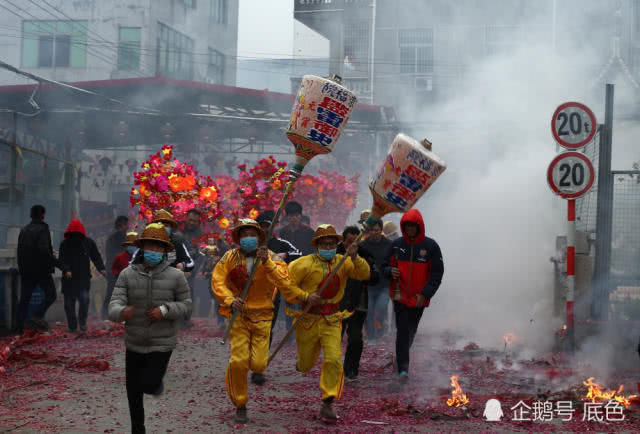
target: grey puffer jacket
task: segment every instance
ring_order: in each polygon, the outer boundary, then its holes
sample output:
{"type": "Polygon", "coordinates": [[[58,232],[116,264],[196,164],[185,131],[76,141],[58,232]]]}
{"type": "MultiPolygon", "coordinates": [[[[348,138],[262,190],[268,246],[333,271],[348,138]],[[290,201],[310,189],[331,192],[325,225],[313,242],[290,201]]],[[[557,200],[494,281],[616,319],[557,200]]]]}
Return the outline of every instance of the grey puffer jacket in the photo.
{"type": "Polygon", "coordinates": [[[118,277],[109,306],[109,320],[120,323],[123,309],[130,305],[134,306],[134,313],[132,318],[125,323],[125,342],[127,349],[138,353],[165,352],[173,350],[176,346],[177,336],[181,320],[191,313],[192,307],[189,287],[183,272],[171,266],[165,261],[146,272],[144,264],[132,264],[123,270],[118,277]],[[166,306],[168,310],[166,315],[161,321],[151,322],[146,315],[146,311],[162,305],[166,306]]]}

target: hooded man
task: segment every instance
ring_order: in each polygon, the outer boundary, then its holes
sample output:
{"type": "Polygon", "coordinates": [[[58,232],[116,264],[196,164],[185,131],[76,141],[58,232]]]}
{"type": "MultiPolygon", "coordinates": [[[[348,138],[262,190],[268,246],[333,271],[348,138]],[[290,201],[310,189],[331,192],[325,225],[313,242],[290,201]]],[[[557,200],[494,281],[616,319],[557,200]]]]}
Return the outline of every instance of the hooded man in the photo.
{"type": "Polygon", "coordinates": [[[229,336],[231,355],[225,376],[228,396],[236,408],[235,422],[244,424],[248,422],[246,405],[248,401],[248,374],[249,370],[262,375],[267,365],[271,326],[273,315],[273,299],[274,291],[279,290],[287,301],[291,303],[307,302],[318,303],[319,297],[308,294],[291,284],[286,263],[265,246],[265,232],[255,220],[242,219],[232,232],[233,242],[240,247],[227,251],[214,268],[211,284],[213,292],[220,304],[220,314],[230,318],[232,310],[238,312],[229,336]],[[254,277],[245,300],[239,297],[247,281],[254,261],[259,261],[254,277]]]}
{"type": "MultiPolygon", "coordinates": [[[[320,383],[322,394],[321,418],[328,421],[335,421],[337,417],[332,407],[333,401],[341,397],[344,383],[343,366],[341,360],[341,340],[342,320],[350,316],[351,312],[341,311],[339,305],[345,293],[345,288],[348,279],[364,281],[370,278],[370,268],[366,261],[357,254],[358,246],[353,242],[346,250],[348,257],[320,295],[322,302],[310,309],[308,314],[300,317],[296,325],[296,339],[298,351],[297,370],[301,372],[309,372],[316,363],[322,349],[323,355],[320,383]]],[[[337,234],[333,225],[324,224],[317,228],[311,243],[316,252],[296,260],[289,264],[289,269],[293,283],[309,294],[315,294],[344,255],[336,254],[338,243],[342,240],[342,236],[337,234]]],[[[300,312],[287,309],[287,315],[299,316],[300,312]]]]}
{"type": "Polygon", "coordinates": [[[125,335],[126,355],[125,359],[126,385],[131,421],[132,433],[145,433],[145,422],[143,398],[144,394],[161,395],[164,389],[163,380],[172,352],[175,348],[180,322],[190,311],[192,307],[188,285],[184,273],[169,265],[166,254],[173,249],[167,232],[162,224],[155,223],[147,226],[136,242],[139,251],[134,262],[120,273],[109,306],[109,320],[116,322],[125,321],[125,335]]]}
{"type": "Polygon", "coordinates": [[[439,288],[443,277],[444,267],[440,248],[436,241],[425,236],[424,220],[418,210],[412,209],[403,215],[401,222],[402,237],[394,241],[386,256],[384,267],[384,274],[391,280],[390,289],[390,295],[393,300],[397,332],[396,341],[396,356],[397,372],[401,381],[405,382],[408,378],[410,349],[416,334],[421,317],[425,308],[429,306],[431,299],[439,288]],[[394,299],[394,293],[395,289],[399,289],[399,299],[394,299]]]}
{"type": "Polygon", "coordinates": [[[85,228],[80,220],[73,219],[64,234],[64,240],[60,243],[59,254],[60,260],[71,268],[71,278],[63,277],[61,283],[64,300],[64,308],[70,332],[76,332],[79,323],[80,331],[87,331],[87,319],[90,299],[89,294],[91,279],[91,272],[90,263],[92,262],[98,271],[106,278],[107,274],[104,263],[94,240],[86,236],[85,228]],[[76,316],[76,303],[79,304],[78,316],[76,316]]]}

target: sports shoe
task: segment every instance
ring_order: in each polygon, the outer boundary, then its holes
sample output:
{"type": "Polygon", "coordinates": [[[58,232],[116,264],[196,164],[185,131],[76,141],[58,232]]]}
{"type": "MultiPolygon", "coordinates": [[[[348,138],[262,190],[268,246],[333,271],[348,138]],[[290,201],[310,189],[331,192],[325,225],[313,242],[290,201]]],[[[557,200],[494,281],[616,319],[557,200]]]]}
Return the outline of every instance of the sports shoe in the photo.
{"type": "Polygon", "coordinates": [[[85,323],[84,325],[80,325],[80,330],[84,332],[87,331],[87,326],[85,323]]]}
{"type": "Polygon", "coordinates": [[[259,385],[263,385],[266,381],[266,380],[265,376],[261,373],[257,373],[253,372],[251,375],[251,382],[254,384],[259,385]]]}
{"type": "Polygon", "coordinates": [[[399,378],[400,382],[405,383],[409,380],[408,373],[407,371],[400,371],[399,374],[399,378]]]}
{"type": "Polygon", "coordinates": [[[247,424],[248,422],[247,410],[246,407],[240,407],[242,408],[237,408],[235,418],[234,416],[234,421],[239,424],[247,424]]]}
{"type": "Polygon", "coordinates": [[[332,400],[326,400],[325,402],[324,400],[320,411],[320,418],[324,420],[334,422],[337,420],[337,416],[335,412],[332,407],[332,400]]]}

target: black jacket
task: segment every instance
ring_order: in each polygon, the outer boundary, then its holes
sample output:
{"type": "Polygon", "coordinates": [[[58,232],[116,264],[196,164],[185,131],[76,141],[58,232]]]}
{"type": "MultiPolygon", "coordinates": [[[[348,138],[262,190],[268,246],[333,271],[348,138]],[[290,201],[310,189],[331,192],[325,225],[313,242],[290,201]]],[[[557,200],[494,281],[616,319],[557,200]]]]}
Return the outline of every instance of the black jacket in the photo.
{"type": "Polygon", "coordinates": [[[198,243],[194,243],[193,239],[194,240],[200,238],[202,235],[202,231],[198,228],[193,231],[188,231],[184,230],[175,234],[176,239],[180,238],[182,241],[189,257],[193,260],[194,264],[191,270],[187,270],[187,268],[185,265],[185,271],[190,271],[195,272],[199,270],[203,263],[202,257],[198,243]]]}
{"type": "MultiPolygon", "coordinates": [[[[376,264],[379,270],[384,262],[385,262],[387,253],[391,247],[392,241],[385,237],[383,235],[379,241],[375,241],[371,239],[367,239],[361,243],[361,247],[372,254],[374,258],[376,264]]],[[[381,275],[379,280],[377,284],[370,284],[369,287],[379,287],[383,286],[387,287],[389,280],[385,276],[381,275]]]]}
{"type": "MultiPolygon", "coordinates": [[[[340,303],[340,310],[354,311],[360,303],[364,307],[368,306],[368,296],[367,285],[375,286],[378,283],[380,274],[376,266],[374,257],[366,249],[359,245],[358,252],[358,256],[359,256],[366,260],[370,268],[370,279],[367,281],[361,281],[350,279],[347,280],[344,296],[340,303]]],[[[340,243],[337,248],[337,254],[345,254],[346,250],[343,243],[340,243]]]]}
{"type": "Polygon", "coordinates": [[[98,271],[105,271],[105,266],[103,260],[93,239],[85,237],[77,240],[67,238],[61,242],[59,252],[60,260],[69,266],[72,274],[72,279],[62,278],[62,291],[65,292],[69,290],[82,290],[90,288],[91,275],[90,262],[91,260],[98,271]]]}
{"type": "Polygon", "coordinates": [[[126,233],[119,231],[114,231],[107,239],[105,248],[106,260],[106,266],[109,273],[111,274],[111,268],[113,264],[115,257],[119,254],[124,251],[124,247],[122,245],[126,239],[126,233]]]}
{"type": "Polygon", "coordinates": [[[315,234],[315,231],[307,225],[301,225],[294,230],[289,226],[282,227],[278,233],[280,237],[288,241],[301,251],[303,255],[313,254],[315,251],[314,247],[310,244],[315,234]]]}
{"type": "Polygon", "coordinates": [[[23,228],[19,234],[17,252],[19,272],[25,276],[32,276],[39,277],[48,275],[54,273],[54,266],[63,271],[68,271],[67,267],[62,261],[58,260],[53,253],[50,231],[48,225],[41,221],[33,221],[23,228]]]}
{"type": "Polygon", "coordinates": [[[287,264],[301,257],[302,257],[302,252],[296,248],[293,244],[288,241],[284,239],[273,236],[267,244],[268,249],[277,254],[286,253],[284,260],[287,264]]]}

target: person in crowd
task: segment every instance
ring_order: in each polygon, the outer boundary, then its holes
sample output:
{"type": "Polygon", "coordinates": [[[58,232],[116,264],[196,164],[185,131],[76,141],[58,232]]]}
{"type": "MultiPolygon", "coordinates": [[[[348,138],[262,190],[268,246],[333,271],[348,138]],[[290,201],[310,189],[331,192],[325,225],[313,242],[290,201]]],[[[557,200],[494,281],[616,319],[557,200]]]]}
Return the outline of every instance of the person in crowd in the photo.
{"type": "Polygon", "coordinates": [[[33,292],[37,285],[44,293],[44,301],[33,313],[29,326],[42,331],[47,331],[49,327],[45,319],[46,312],[56,299],[56,288],[52,276],[55,267],[60,269],[65,277],[70,279],[72,274],[68,266],[56,258],[53,251],[49,226],[44,222],[46,211],[45,207],[41,205],[33,205],[30,211],[31,222],[20,230],[18,239],[17,254],[18,267],[21,279],[21,289],[17,315],[16,332],[21,335],[24,330],[26,317],[33,292]]]}
{"type": "Polygon", "coordinates": [[[398,230],[397,226],[392,222],[390,221],[385,221],[383,225],[383,233],[385,237],[392,241],[394,241],[398,238],[401,236],[397,233],[398,230]]]}
{"type": "Polygon", "coordinates": [[[264,231],[255,220],[241,219],[232,232],[233,241],[238,247],[227,251],[214,269],[211,285],[213,292],[221,305],[220,312],[230,318],[232,310],[239,312],[230,331],[229,340],[231,348],[231,355],[225,377],[229,397],[236,408],[235,422],[247,424],[248,420],[246,405],[248,401],[248,372],[262,373],[267,367],[271,325],[273,317],[273,293],[280,289],[285,299],[292,303],[303,301],[314,303],[320,300],[318,296],[311,296],[291,284],[286,263],[266,248],[264,231]],[[254,262],[259,260],[257,270],[245,300],[240,297],[254,262]]]}
{"type": "Polygon", "coordinates": [[[99,273],[108,278],[104,263],[94,240],[86,235],[84,226],[80,220],[74,218],[69,224],[59,248],[59,256],[61,261],[68,265],[72,274],[70,278],[63,277],[61,283],[64,300],[64,308],[67,319],[69,331],[75,333],[79,325],[80,331],[87,331],[87,320],[90,300],[91,268],[92,262],[99,273]],[[76,315],[76,304],[78,304],[78,315],[76,315]]]}
{"type": "Polygon", "coordinates": [[[115,257],[111,270],[112,275],[117,279],[119,275],[130,263],[136,250],[137,250],[136,243],[138,236],[138,232],[127,232],[125,242],[123,243],[124,251],[115,257]]]}
{"type": "MultiPolygon", "coordinates": [[[[213,270],[219,261],[229,248],[228,244],[224,241],[223,237],[216,240],[209,238],[207,245],[203,250],[204,256],[205,257],[199,276],[199,280],[203,280],[206,284],[207,289],[214,304],[214,314],[216,318],[218,328],[224,329],[225,325],[225,317],[220,314],[219,309],[220,306],[212,291],[210,289],[210,284],[212,277],[213,270]]],[[[205,316],[208,316],[208,310],[205,316]]]]}
{"type": "Polygon", "coordinates": [[[370,215],[371,213],[371,209],[365,209],[361,211],[360,216],[360,220],[358,221],[366,221],[370,215]]]}
{"type": "MultiPolygon", "coordinates": [[[[204,259],[199,253],[199,248],[198,244],[195,240],[199,239],[203,234],[201,228],[202,212],[195,208],[188,211],[181,235],[189,257],[193,259],[194,265],[187,277],[187,281],[191,289],[191,297],[194,305],[196,301],[196,296],[199,300],[199,307],[198,312],[199,316],[203,316],[202,313],[207,312],[204,316],[208,315],[211,304],[211,295],[207,284],[199,285],[196,284],[196,276],[203,263],[204,259]]],[[[182,326],[190,328],[193,324],[189,317],[182,326]]]]}
{"type": "MultiPolygon", "coordinates": [[[[268,249],[280,257],[284,262],[288,264],[294,260],[302,256],[301,252],[292,244],[288,241],[280,238],[274,233],[272,237],[267,244],[268,249]]],[[[275,216],[275,212],[271,210],[261,212],[256,221],[266,233],[269,229],[275,216]]],[[[273,338],[273,329],[276,323],[279,313],[281,298],[279,291],[275,291],[273,303],[274,305],[274,315],[271,326],[271,330],[269,346],[270,348],[273,338]]],[[[251,376],[251,381],[255,384],[261,385],[266,381],[264,374],[254,372],[251,376]]]]}
{"type": "MultiPolygon", "coordinates": [[[[370,278],[370,268],[366,261],[357,254],[358,246],[353,242],[346,250],[347,259],[320,294],[322,302],[310,308],[309,313],[299,318],[295,328],[298,353],[296,369],[301,372],[309,372],[316,364],[321,349],[323,353],[320,382],[320,388],[322,392],[322,404],[319,418],[329,422],[337,421],[337,417],[332,405],[334,401],[340,399],[343,390],[344,378],[343,365],[341,359],[341,338],[342,320],[351,315],[350,312],[341,311],[339,305],[344,295],[347,279],[364,281],[370,278]]],[[[318,291],[342,257],[336,253],[337,247],[342,238],[332,225],[324,224],[317,227],[312,240],[312,245],[316,252],[298,259],[289,264],[289,270],[293,284],[309,294],[314,294],[318,291]]],[[[287,315],[298,316],[301,313],[287,308],[287,315]]]]}
{"type": "MultiPolygon", "coordinates": [[[[384,335],[387,324],[389,301],[388,287],[389,282],[387,278],[383,276],[376,284],[370,284],[368,288],[368,313],[366,323],[367,338],[372,341],[384,335]]],[[[367,239],[362,242],[362,247],[372,254],[377,264],[382,264],[386,259],[386,255],[393,242],[382,235],[383,224],[381,220],[377,220],[371,226],[367,239]]]]}
{"type": "Polygon", "coordinates": [[[310,227],[302,223],[302,218],[303,208],[298,202],[290,201],[285,205],[286,221],[286,226],[281,229],[279,234],[281,238],[288,241],[299,249],[303,255],[313,254],[314,250],[311,246],[311,241],[314,236],[314,230],[310,227]]]}
{"type": "Polygon", "coordinates": [[[184,273],[170,266],[166,257],[168,252],[173,249],[168,233],[162,224],[152,223],[146,227],[136,242],[139,251],[132,264],[121,272],[117,280],[108,311],[110,320],[116,322],[125,322],[125,378],[132,433],[145,433],[144,394],[159,396],[164,392],[164,378],[172,352],[175,349],[180,322],[188,314],[192,306],[189,289],[184,273]]]}
{"type": "MultiPolygon", "coordinates": [[[[356,254],[367,261],[370,269],[370,277],[368,281],[348,279],[346,284],[344,296],[340,303],[340,310],[352,312],[351,316],[343,320],[342,334],[347,333],[347,345],[344,361],[345,377],[349,380],[354,380],[358,378],[360,361],[363,348],[363,329],[368,313],[368,285],[377,285],[379,278],[379,273],[376,267],[374,257],[361,244],[356,254]]],[[[343,241],[338,245],[337,253],[344,255],[360,234],[360,229],[356,226],[346,226],[342,233],[343,241]]]]}
{"type": "Polygon", "coordinates": [[[402,237],[392,242],[384,263],[384,273],[388,279],[392,279],[390,286],[390,295],[393,299],[394,290],[399,286],[400,295],[399,300],[393,300],[397,332],[396,339],[396,361],[397,371],[400,381],[404,383],[408,380],[409,364],[409,353],[425,308],[429,306],[431,300],[440,286],[444,272],[444,267],[442,255],[439,245],[435,240],[425,235],[425,228],[422,216],[418,210],[412,209],[403,215],[401,222],[402,237]]]}
{"type": "MultiPolygon", "coordinates": [[[[302,205],[294,201],[289,201],[285,206],[286,224],[279,232],[280,237],[288,241],[299,249],[302,255],[312,254],[314,251],[311,241],[314,236],[314,230],[310,227],[302,223],[303,208],[302,205]]],[[[290,329],[293,321],[291,316],[285,315],[286,329],[290,329]]],[[[294,305],[289,305],[285,303],[285,307],[289,309],[294,309],[294,305]]],[[[294,341],[292,336],[289,342],[294,341]]]]}
{"type": "Polygon", "coordinates": [[[129,220],[127,216],[120,215],[115,220],[114,226],[115,230],[111,233],[107,239],[105,248],[106,252],[106,267],[108,275],[107,278],[107,286],[104,300],[102,306],[102,319],[106,321],[107,317],[108,304],[111,298],[116,279],[116,277],[111,272],[113,265],[116,256],[123,252],[123,244],[125,241],[129,220]]]}
{"type": "Polygon", "coordinates": [[[301,223],[304,225],[309,226],[311,225],[311,221],[309,216],[305,215],[302,215],[301,219],[301,223]]]}

